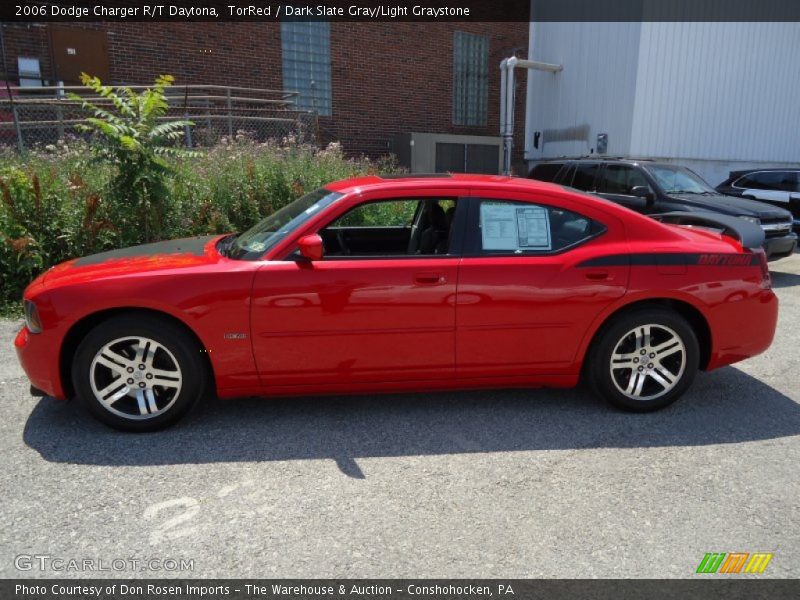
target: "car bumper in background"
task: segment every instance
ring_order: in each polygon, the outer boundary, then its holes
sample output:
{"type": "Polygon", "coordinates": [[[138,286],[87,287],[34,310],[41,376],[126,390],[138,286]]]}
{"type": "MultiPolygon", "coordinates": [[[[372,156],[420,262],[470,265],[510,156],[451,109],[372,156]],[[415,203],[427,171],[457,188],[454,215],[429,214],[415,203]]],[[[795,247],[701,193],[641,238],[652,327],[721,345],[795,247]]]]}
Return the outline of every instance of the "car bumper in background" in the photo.
{"type": "Polygon", "coordinates": [[[800,233],[800,196],[794,196],[790,198],[789,205],[788,209],[792,215],[793,223],[793,231],[796,233],[800,233]]]}
{"type": "Polygon", "coordinates": [[[793,232],[780,237],[767,238],[763,245],[768,260],[774,260],[792,255],[797,247],[797,235],[793,232]]]}

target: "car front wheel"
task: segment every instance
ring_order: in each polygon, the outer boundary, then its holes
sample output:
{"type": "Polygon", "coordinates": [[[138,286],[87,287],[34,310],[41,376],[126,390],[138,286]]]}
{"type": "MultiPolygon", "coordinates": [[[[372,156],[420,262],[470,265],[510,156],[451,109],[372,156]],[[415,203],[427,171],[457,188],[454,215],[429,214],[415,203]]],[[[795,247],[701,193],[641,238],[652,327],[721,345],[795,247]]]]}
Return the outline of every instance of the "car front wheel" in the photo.
{"type": "Polygon", "coordinates": [[[113,428],[128,431],[154,431],[171,425],[187,413],[202,395],[206,387],[207,369],[196,343],[183,329],[168,321],[147,316],[117,318],[100,324],[87,335],[77,349],[72,367],[72,379],[77,397],[93,416],[113,428]]]}
{"type": "Polygon", "coordinates": [[[674,402],[688,389],[698,370],[699,350],[697,338],[692,328],[685,319],[675,312],[658,308],[638,310],[618,317],[605,328],[590,354],[588,372],[590,383],[598,394],[619,408],[637,412],[647,412],[662,408],[674,402]]]}

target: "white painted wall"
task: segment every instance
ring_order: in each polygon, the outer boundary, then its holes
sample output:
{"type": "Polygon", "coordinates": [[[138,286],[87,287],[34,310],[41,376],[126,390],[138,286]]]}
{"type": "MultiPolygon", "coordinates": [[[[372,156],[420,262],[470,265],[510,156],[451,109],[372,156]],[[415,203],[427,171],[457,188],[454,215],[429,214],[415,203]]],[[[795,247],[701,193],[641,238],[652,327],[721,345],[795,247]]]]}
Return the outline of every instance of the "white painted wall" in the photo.
{"type": "Polygon", "coordinates": [[[632,121],[631,116],[634,108],[640,23],[530,23],[529,58],[543,62],[563,64],[563,71],[556,73],[529,71],[528,79],[525,146],[526,158],[531,159],[565,155],[572,156],[589,154],[594,147],[597,133],[609,132],[609,155],[627,153],[630,143],[632,121]],[[584,140],[560,141],[540,140],[539,149],[533,147],[533,132],[562,131],[588,125],[588,134],[584,140]]]}
{"type": "Polygon", "coordinates": [[[618,155],[657,158],[691,167],[715,185],[727,177],[729,170],[753,167],[800,165],[800,23],[696,23],[646,22],[642,23],[530,23],[530,59],[563,64],[564,70],[557,74],[533,72],[528,78],[525,148],[527,160],[589,154],[595,146],[597,133],[609,134],[608,156],[618,155]],[[579,141],[540,142],[540,148],[533,148],[533,132],[558,131],[583,125],[587,138],[579,141]]]}
{"type": "Polygon", "coordinates": [[[712,160],[757,161],[785,161],[800,160],[800,23],[642,23],[630,152],[637,155],[712,160]]]}

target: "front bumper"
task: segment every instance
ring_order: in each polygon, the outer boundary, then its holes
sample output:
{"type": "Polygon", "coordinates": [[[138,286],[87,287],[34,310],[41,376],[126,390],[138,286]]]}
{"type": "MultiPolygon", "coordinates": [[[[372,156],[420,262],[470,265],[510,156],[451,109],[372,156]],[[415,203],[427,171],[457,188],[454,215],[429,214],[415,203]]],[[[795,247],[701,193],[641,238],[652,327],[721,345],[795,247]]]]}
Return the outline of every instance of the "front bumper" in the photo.
{"type": "Polygon", "coordinates": [[[59,367],[57,345],[52,343],[48,335],[43,333],[33,334],[24,326],[17,335],[14,341],[15,349],[20,363],[32,386],[49,396],[61,399],[66,398],[62,385],[59,367]]]}
{"type": "Polygon", "coordinates": [[[789,256],[794,253],[797,247],[797,234],[793,233],[789,233],[783,236],[768,238],[765,239],[763,246],[765,252],[768,260],[775,260],[789,256]]]}

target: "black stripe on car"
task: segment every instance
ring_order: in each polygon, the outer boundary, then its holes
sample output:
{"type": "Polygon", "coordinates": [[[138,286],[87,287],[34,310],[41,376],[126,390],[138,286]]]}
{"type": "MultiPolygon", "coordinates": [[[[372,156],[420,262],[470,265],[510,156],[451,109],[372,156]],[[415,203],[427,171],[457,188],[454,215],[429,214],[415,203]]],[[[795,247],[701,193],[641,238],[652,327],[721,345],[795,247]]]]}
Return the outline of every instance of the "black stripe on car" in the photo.
{"type": "Polygon", "coordinates": [[[673,266],[677,265],[696,266],[725,266],[729,267],[758,266],[759,262],[758,256],[754,254],[720,253],[639,253],[635,254],[624,254],[610,255],[598,257],[581,262],[576,266],[581,267],[626,266],[673,266]]]}

